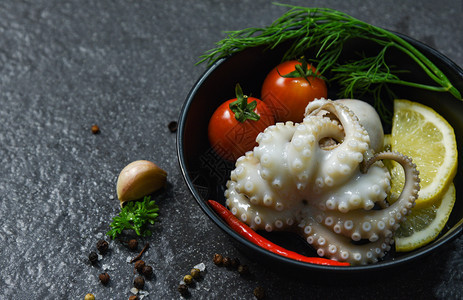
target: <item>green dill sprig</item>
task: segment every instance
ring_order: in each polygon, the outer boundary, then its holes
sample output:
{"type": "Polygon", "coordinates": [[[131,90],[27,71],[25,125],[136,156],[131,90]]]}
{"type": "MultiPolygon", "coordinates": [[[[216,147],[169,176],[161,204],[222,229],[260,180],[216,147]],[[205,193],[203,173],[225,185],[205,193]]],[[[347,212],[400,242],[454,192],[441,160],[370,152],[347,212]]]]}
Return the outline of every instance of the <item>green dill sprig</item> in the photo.
{"type": "Polygon", "coordinates": [[[159,209],[154,200],[151,200],[151,197],[146,196],[143,201],[131,201],[124,206],[118,216],[114,217],[112,223],[110,224],[111,230],[107,232],[107,235],[114,239],[125,230],[134,230],[137,235],[142,236],[147,236],[151,235],[151,231],[147,229],[148,224],[154,224],[158,216],[159,209]]]}
{"type": "Polygon", "coordinates": [[[342,12],[327,8],[311,8],[281,4],[276,4],[290,9],[269,26],[262,28],[247,28],[242,30],[226,32],[227,37],[216,43],[216,47],[208,51],[200,57],[199,63],[207,62],[209,66],[223,58],[251,47],[264,46],[271,50],[284,42],[290,42],[290,46],[282,58],[282,61],[302,56],[310,49],[316,50],[314,60],[317,64],[317,69],[322,75],[329,71],[334,75],[329,81],[337,82],[341,89],[339,96],[346,97],[355,94],[373,93],[376,105],[383,106],[380,96],[383,88],[389,91],[388,84],[395,84],[442,92],[449,92],[458,99],[463,100],[460,92],[452,84],[442,71],[425,56],[408,42],[391,32],[364,22],[342,12]],[[392,48],[396,49],[404,53],[417,63],[426,74],[434,81],[435,85],[424,84],[402,80],[399,75],[404,71],[388,66],[384,58],[387,51],[392,48]],[[363,58],[359,61],[351,60],[340,64],[339,59],[344,49],[346,42],[353,39],[361,39],[373,42],[382,48],[376,56],[363,58]]]}

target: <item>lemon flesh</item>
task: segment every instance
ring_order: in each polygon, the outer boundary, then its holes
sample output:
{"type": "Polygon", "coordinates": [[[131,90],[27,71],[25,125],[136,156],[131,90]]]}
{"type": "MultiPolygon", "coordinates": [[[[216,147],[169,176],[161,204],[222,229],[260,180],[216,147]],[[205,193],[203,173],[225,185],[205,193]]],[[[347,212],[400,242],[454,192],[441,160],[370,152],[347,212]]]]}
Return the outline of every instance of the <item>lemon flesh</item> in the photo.
{"type": "Polygon", "coordinates": [[[455,187],[452,182],[444,191],[442,198],[436,201],[427,207],[419,208],[414,208],[410,214],[395,233],[395,247],[397,252],[405,252],[414,250],[427,244],[435,239],[443,229],[449,217],[454,205],[456,197],[455,187]]]}
{"type": "MultiPolygon", "coordinates": [[[[421,184],[421,189],[419,193],[419,197],[416,201],[416,208],[422,208],[430,205],[441,198],[456,174],[457,166],[457,146],[454,131],[448,122],[431,108],[419,103],[406,100],[394,100],[394,112],[390,142],[391,151],[396,151],[411,157],[417,168],[420,173],[421,184]]],[[[397,162],[392,162],[391,173],[391,190],[390,201],[394,202],[400,194],[404,183],[404,173],[402,168],[397,162]]]]}

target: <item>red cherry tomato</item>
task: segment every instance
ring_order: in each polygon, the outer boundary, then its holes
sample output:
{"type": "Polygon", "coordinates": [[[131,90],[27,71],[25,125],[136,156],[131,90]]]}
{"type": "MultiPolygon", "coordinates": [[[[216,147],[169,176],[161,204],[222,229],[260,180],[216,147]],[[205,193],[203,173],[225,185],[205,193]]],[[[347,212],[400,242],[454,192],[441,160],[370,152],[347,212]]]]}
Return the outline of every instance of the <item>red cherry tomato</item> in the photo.
{"type": "Polygon", "coordinates": [[[210,119],[208,127],[208,135],[210,143],[216,153],[225,159],[233,161],[252,149],[257,145],[256,140],[257,135],[270,125],[274,124],[274,117],[271,111],[264,102],[259,99],[245,96],[244,98],[246,105],[242,104],[253,109],[244,114],[255,112],[258,120],[246,119],[242,122],[238,121],[236,117],[236,113],[230,108],[230,104],[236,103],[239,97],[226,101],[217,108],[210,119]]]}
{"type": "Polygon", "coordinates": [[[303,116],[305,109],[309,102],[317,98],[327,97],[327,88],[324,80],[313,75],[301,76],[296,70],[296,65],[302,66],[306,65],[306,70],[311,70],[313,74],[317,74],[317,70],[313,66],[294,60],[281,63],[271,71],[270,71],[265,80],[262,87],[261,98],[273,112],[277,122],[283,122],[287,121],[300,122],[303,120],[303,116]],[[290,78],[282,77],[292,73],[290,78]]]}

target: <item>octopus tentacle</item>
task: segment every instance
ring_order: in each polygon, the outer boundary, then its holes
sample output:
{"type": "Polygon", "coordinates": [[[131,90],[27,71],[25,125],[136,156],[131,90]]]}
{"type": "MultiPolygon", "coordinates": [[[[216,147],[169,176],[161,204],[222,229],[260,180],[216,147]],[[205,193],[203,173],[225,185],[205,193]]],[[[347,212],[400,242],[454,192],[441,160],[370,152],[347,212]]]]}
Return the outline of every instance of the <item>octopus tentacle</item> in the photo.
{"type": "MultiPolygon", "coordinates": [[[[399,223],[409,214],[417,198],[420,187],[419,173],[415,165],[410,158],[402,154],[395,152],[382,152],[377,154],[367,161],[362,169],[363,172],[367,173],[369,168],[373,166],[375,162],[381,159],[392,159],[398,162],[404,168],[405,174],[405,183],[399,199],[394,203],[385,209],[372,211],[358,210],[347,215],[337,212],[318,212],[315,218],[318,223],[314,234],[307,236],[307,232],[312,232],[313,223],[310,228],[304,228],[304,233],[308,239],[313,240],[318,236],[315,233],[325,232],[323,236],[329,235],[327,229],[333,231],[330,234],[342,235],[354,241],[359,241],[366,239],[377,244],[379,242],[392,242],[393,231],[400,227],[399,223]],[[325,227],[325,229],[320,229],[320,227],[325,227]]],[[[373,253],[370,245],[362,247],[371,249],[369,253],[360,251],[358,247],[355,248],[357,252],[356,257],[360,254],[365,255],[371,258],[371,254],[378,253],[378,247],[374,247],[373,253]]],[[[325,246],[313,241],[313,247],[323,247],[325,246]]],[[[363,263],[366,261],[360,261],[356,259],[351,263],[363,263]]],[[[327,252],[324,247],[323,253],[327,252]]],[[[386,250],[385,246],[380,249],[386,250]]],[[[344,247],[344,251],[349,248],[344,247]]]]}
{"type": "Polygon", "coordinates": [[[309,113],[305,118],[311,118],[319,112],[324,111],[333,115],[340,123],[344,130],[344,139],[337,147],[332,150],[327,161],[320,167],[319,174],[321,180],[328,181],[335,180],[337,184],[344,184],[345,180],[351,177],[356,170],[360,162],[364,160],[364,155],[369,148],[369,135],[359,122],[354,113],[344,105],[330,100],[322,100],[309,103],[305,114],[309,113]]]}
{"type": "Polygon", "coordinates": [[[324,256],[339,261],[347,261],[354,265],[364,265],[370,263],[376,263],[381,258],[385,256],[386,252],[390,251],[393,241],[392,237],[388,237],[383,235],[378,238],[375,242],[359,245],[353,244],[349,238],[337,235],[321,224],[313,220],[306,220],[307,222],[301,223],[301,234],[311,246],[315,248],[319,256],[324,256]]]}

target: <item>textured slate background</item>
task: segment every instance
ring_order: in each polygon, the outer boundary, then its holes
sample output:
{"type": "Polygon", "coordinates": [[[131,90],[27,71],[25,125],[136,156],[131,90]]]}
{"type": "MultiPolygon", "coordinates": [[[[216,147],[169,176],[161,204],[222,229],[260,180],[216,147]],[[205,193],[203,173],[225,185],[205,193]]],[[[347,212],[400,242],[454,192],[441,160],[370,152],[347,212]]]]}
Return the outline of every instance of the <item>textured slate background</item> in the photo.
{"type": "MultiPolygon", "coordinates": [[[[87,262],[88,254],[108,229],[110,219],[120,211],[115,192],[115,184],[119,171],[128,163],[137,159],[148,159],[157,163],[168,172],[169,187],[155,198],[162,212],[153,237],[146,239],[152,246],[143,258],[154,267],[155,276],[145,284],[149,299],[178,299],[177,284],[193,265],[203,261],[208,268],[203,280],[191,289],[191,299],[253,299],[252,292],[256,286],[264,286],[270,299],[321,299],[360,296],[364,298],[463,298],[462,237],[441,251],[383,280],[331,280],[316,282],[309,278],[287,278],[271,267],[255,263],[234,248],[228,239],[201,211],[188,191],[181,176],[176,156],[175,135],[167,130],[167,124],[177,118],[188,91],[206,67],[194,65],[199,55],[225,36],[222,31],[267,25],[286,10],[263,0],[221,1],[217,0],[117,1],[7,0],[0,3],[0,299],[82,299],[89,291],[99,299],[128,299],[133,278],[132,267],[125,259],[136,255],[117,242],[110,242],[110,251],[95,268],[87,262]],[[215,252],[238,257],[252,269],[253,275],[247,278],[213,265],[210,259],[215,252]],[[111,277],[110,285],[102,287],[97,278],[105,268],[111,277]],[[93,135],[89,129],[95,123],[101,127],[101,134],[93,135]]],[[[407,34],[436,48],[463,67],[463,1],[352,1],[285,1],[293,4],[336,8],[376,25],[407,34]]]]}

